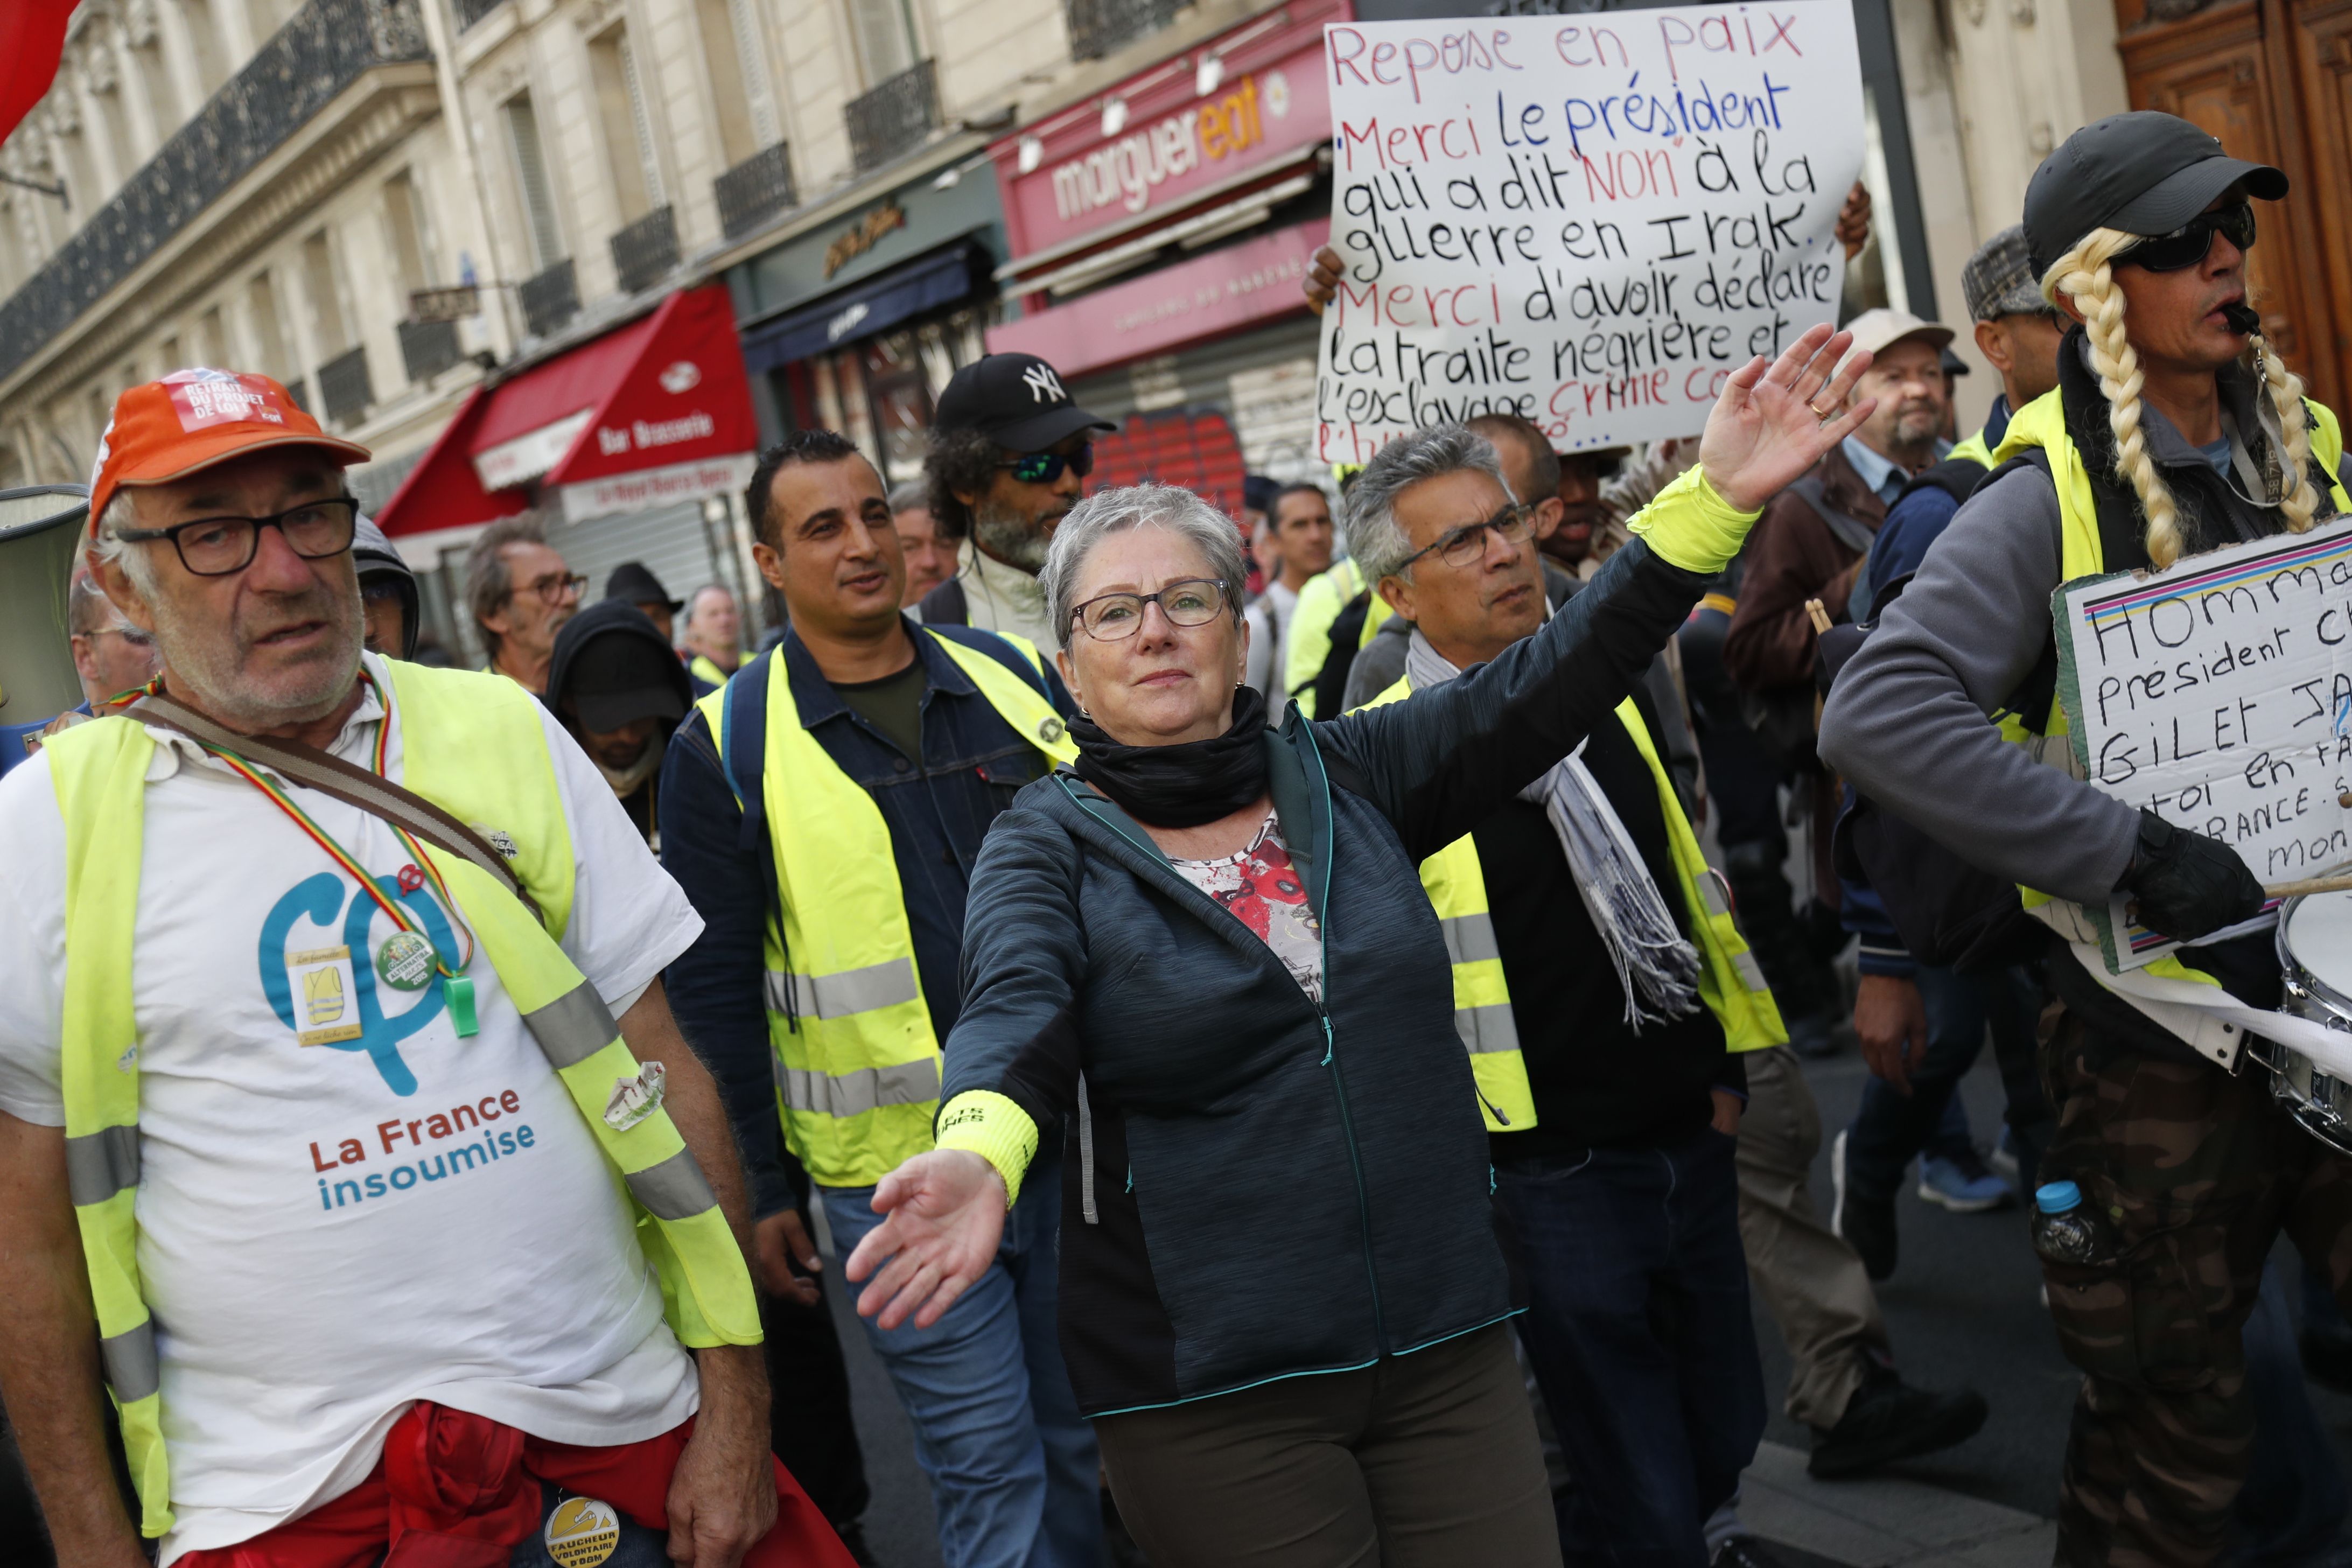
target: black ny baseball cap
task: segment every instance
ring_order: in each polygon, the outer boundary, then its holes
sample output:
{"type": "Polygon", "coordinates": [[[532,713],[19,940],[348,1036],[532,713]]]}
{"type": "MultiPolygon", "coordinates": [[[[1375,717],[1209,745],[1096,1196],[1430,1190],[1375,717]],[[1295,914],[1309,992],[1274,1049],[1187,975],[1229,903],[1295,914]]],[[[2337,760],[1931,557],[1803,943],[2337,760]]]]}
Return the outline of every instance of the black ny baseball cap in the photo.
{"type": "Polygon", "coordinates": [[[2231,185],[2242,181],[2249,195],[2266,201],[2281,200],[2288,192],[2288,178],[2276,167],[2229,157],[2219,140],[2183,118],[2158,111],[2142,110],[2111,116],[2077,130],[2041,164],[2030,180],[2023,205],[2023,226],[2037,279],[2087,233],[2104,227],[2146,237],[2162,236],[2186,225],[2231,185]]]}
{"type": "Polygon", "coordinates": [[[933,423],[937,428],[977,430],[1010,452],[1042,453],[1070,435],[1087,429],[1113,431],[1118,426],[1076,405],[1066,391],[1056,371],[1042,358],[1024,353],[993,353],[959,369],[936,401],[933,423]]]}

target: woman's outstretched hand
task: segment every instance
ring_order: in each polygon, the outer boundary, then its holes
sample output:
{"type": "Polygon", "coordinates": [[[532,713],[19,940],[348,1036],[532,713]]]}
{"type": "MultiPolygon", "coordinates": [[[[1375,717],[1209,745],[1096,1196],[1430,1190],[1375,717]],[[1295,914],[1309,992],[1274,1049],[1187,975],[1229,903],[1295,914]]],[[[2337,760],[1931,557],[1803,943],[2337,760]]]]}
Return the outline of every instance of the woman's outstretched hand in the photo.
{"type": "Polygon", "coordinates": [[[1868,351],[1856,352],[1840,365],[1852,344],[1852,334],[1821,324],[1805,332],[1769,366],[1760,354],[1730,376],[1708,418],[1700,444],[1699,460],[1708,482],[1724,500],[1741,511],[1757,511],[1856,427],[1874,410],[1875,398],[1844,406],[1857,380],[1872,361],[1868,351]]]}
{"type": "Polygon", "coordinates": [[[961,1150],[937,1150],[909,1158],[877,1186],[871,1206],[888,1217],[857,1245],[845,1268],[852,1283],[876,1276],[857,1298],[857,1311],[887,1331],[899,1327],[911,1314],[918,1328],[929,1329],[986,1269],[996,1255],[1007,1207],[1007,1187],[994,1167],[979,1155],[961,1150]]]}

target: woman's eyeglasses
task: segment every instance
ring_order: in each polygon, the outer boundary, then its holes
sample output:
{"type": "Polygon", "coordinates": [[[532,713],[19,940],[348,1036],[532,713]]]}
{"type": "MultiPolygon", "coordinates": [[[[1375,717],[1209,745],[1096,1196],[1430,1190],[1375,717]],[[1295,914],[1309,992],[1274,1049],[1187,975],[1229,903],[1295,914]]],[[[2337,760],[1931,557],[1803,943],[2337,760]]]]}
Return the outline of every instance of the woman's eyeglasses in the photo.
{"type": "Polygon", "coordinates": [[[1227,605],[1227,584],[1222,579],[1190,579],[1170,584],[1155,594],[1112,593],[1081,604],[1072,612],[1076,622],[1092,637],[1105,642],[1132,638],[1143,622],[1145,605],[1157,603],[1171,626],[1196,627],[1216,619],[1227,605]]]}
{"type": "Polygon", "coordinates": [[[1091,444],[1083,444],[1073,454],[1051,452],[1025,455],[997,466],[1013,472],[1015,479],[1025,483],[1049,484],[1056,481],[1066,469],[1083,479],[1090,474],[1093,465],[1091,444]]]}
{"type": "Polygon", "coordinates": [[[2176,271],[2200,264],[2209,253],[2213,235],[2224,235],[2240,252],[2250,250],[2256,241],[2256,218],[2249,200],[2242,200],[2202,214],[2185,226],[2163,235],[2148,237],[2116,257],[2116,262],[2156,272],[2176,271]]]}
{"type": "Polygon", "coordinates": [[[1531,536],[1534,508],[1514,502],[1500,510],[1489,519],[1451,529],[1428,546],[1409,556],[1393,570],[1400,574],[1425,554],[1436,553],[1445,564],[1465,568],[1478,562],[1486,552],[1486,534],[1491,530],[1507,544],[1517,545],[1531,536]]]}
{"type": "Polygon", "coordinates": [[[158,530],[118,529],[116,536],[130,542],[170,539],[186,569],[193,574],[209,576],[229,575],[246,569],[256,556],[262,529],[278,528],[290,550],[307,561],[330,558],[352,549],[359,504],[354,498],[347,497],[307,502],[277,514],[259,517],[223,516],[185,521],[158,530]]]}

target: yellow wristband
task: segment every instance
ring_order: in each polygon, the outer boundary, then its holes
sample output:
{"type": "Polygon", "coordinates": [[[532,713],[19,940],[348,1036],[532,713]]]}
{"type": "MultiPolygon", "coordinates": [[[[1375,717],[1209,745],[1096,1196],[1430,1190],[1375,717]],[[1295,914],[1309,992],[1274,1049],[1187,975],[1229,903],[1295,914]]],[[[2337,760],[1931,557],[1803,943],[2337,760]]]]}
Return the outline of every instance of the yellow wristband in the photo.
{"type": "Polygon", "coordinates": [[[1706,479],[1702,468],[1696,464],[1664,487],[1627,525],[1629,531],[1643,538],[1651,551],[1675,567],[1709,576],[1723,570],[1736,557],[1761,510],[1743,512],[1723,499],[1706,479]]]}
{"type": "Polygon", "coordinates": [[[961,1150],[980,1154],[999,1173],[1006,1186],[1008,1208],[1018,1196],[1024,1173],[1036,1154],[1040,1136],[1035,1122],[1013,1100],[994,1091],[972,1090],[959,1094],[939,1112],[935,1147],[961,1150]]]}

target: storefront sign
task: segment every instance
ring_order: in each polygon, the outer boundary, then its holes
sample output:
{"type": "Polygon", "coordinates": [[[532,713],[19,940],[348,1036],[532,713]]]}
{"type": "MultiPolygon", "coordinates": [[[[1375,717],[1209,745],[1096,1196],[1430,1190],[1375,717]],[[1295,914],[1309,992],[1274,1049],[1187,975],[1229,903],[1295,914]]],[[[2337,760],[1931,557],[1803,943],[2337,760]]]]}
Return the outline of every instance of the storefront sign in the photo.
{"type": "Polygon", "coordinates": [[[1328,133],[1328,101],[1321,68],[1321,26],[1351,15],[1346,0],[1300,0],[1199,47],[990,149],[1003,186],[1006,228],[1016,258],[1157,212],[1171,212],[1203,194],[1321,142],[1328,133]],[[1202,72],[1197,60],[1214,56],[1220,68],[1202,72]]]}
{"type": "Polygon", "coordinates": [[[1318,218],[1094,291],[1069,304],[1037,312],[991,329],[986,341],[991,352],[1017,351],[1038,354],[1066,377],[1073,377],[1307,308],[1302,288],[1310,254],[1327,237],[1329,223],[1318,218]]]}
{"type": "Polygon", "coordinates": [[[1861,167],[1865,138],[1853,12],[1845,0],[1780,0],[1774,4],[1429,22],[1357,23],[1329,27],[1325,68],[1334,140],[1333,245],[1347,261],[1347,281],[1324,318],[1318,395],[1318,455],[1326,461],[1362,462],[1387,439],[1416,427],[1505,409],[1532,418],[1563,451],[1695,433],[1732,371],[1836,315],[1845,268],[1833,221],[1861,167]]]}
{"type": "Polygon", "coordinates": [[[881,205],[868,211],[863,217],[840,233],[826,248],[824,272],[829,280],[852,260],[872,249],[885,236],[907,226],[907,214],[895,199],[886,199],[881,205]]]}
{"type": "Polygon", "coordinates": [[[740,489],[749,480],[757,460],[751,453],[742,454],[634,472],[557,488],[565,521],[573,523],[611,514],[642,510],[740,489]]]}

